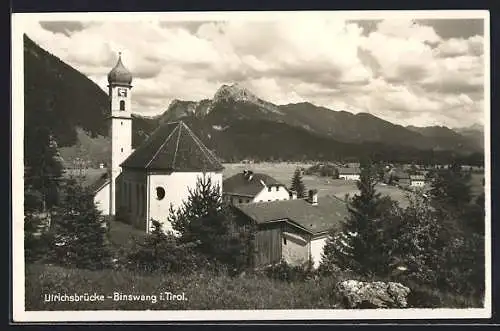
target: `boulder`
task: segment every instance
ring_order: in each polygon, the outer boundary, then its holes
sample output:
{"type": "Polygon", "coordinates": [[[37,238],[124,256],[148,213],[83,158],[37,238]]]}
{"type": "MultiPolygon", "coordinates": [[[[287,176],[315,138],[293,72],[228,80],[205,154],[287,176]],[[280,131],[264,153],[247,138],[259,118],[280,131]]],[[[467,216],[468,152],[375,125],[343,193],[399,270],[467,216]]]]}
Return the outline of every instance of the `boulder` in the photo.
{"type": "Polygon", "coordinates": [[[351,309],[356,308],[360,309],[369,308],[404,308],[408,306],[407,299],[410,292],[409,288],[399,283],[391,282],[365,282],[354,280],[347,280],[338,283],[335,290],[342,300],[344,308],[351,309]]]}

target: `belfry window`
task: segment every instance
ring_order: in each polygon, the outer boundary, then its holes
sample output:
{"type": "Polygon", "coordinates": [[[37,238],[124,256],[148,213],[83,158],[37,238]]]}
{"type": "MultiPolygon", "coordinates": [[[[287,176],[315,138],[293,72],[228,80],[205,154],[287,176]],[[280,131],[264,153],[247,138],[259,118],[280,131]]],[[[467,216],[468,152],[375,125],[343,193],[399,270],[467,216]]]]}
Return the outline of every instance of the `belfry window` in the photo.
{"type": "Polygon", "coordinates": [[[125,102],[124,100],[120,100],[120,105],[119,103],[120,109],[120,111],[124,111],[125,109],[125,102]]]}

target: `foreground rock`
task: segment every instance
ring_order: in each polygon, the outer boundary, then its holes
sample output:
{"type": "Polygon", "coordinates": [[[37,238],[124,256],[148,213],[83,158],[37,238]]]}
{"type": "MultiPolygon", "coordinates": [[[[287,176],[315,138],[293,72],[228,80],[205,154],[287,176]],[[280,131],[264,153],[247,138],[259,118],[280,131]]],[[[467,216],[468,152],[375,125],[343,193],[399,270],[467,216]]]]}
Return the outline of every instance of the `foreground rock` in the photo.
{"type": "Polygon", "coordinates": [[[354,280],[348,280],[337,283],[336,290],[342,300],[344,308],[351,309],[356,308],[360,309],[371,308],[404,308],[408,306],[407,299],[410,292],[409,288],[399,283],[391,282],[365,282],[354,280]]]}

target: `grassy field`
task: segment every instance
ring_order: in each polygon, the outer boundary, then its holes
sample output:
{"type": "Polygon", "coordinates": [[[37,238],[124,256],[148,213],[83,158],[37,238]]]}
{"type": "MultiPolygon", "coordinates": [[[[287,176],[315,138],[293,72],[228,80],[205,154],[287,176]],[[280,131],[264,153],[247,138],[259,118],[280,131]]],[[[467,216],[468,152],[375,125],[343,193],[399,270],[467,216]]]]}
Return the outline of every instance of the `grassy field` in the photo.
{"type": "MultiPolygon", "coordinates": [[[[345,275],[339,275],[289,283],[271,279],[263,275],[252,274],[236,277],[201,271],[190,275],[168,274],[152,274],[146,275],[123,270],[105,270],[95,271],[74,269],[36,264],[26,264],[26,310],[31,311],[64,310],[203,310],[226,309],[332,309],[341,308],[341,300],[335,290],[335,286],[340,280],[351,279],[345,275]],[[103,300],[98,302],[81,301],[75,302],[52,302],[45,300],[47,294],[86,295],[102,295],[103,300]],[[178,296],[173,299],[167,292],[178,296]]],[[[465,297],[449,293],[444,293],[435,288],[415,287],[408,298],[411,308],[462,308],[482,306],[482,298],[465,297]]]]}
{"type": "MultiPolygon", "coordinates": [[[[311,164],[291,163],[286,163],[268,163],[246,164],[236,163],[224,164],[223,178],[227,178],[246,169],[252,170],[257,173],[264,173],[276,179],[288,187],[294,172],[297,167],[302,167],[306,168],[311,166],[311,164]]],[[[348,181],[340,179],[334,179],[312,175],[303,175],[303,181],[307,189],[318,189],[318,196],[334,195],[340,198],[344,198],[346,194],[352,195],[356,194],[358,190],[354,181],[348,181]]],[[[407,205],[406,192],[396,187],[379,184],[376,189],[384,195],[388,195],[392,198],[400,203],[403,207],[407,205]]]]}
{"type": "Polygon", "coordinates": [[[144,275],[127,271],[116,271],[112,270],[94,271],[70,269],[55,266],[27,265],[26,272],[26,310],[140,310],[223,309],[290,309],[335,308],[339,301],[333,290],[337,279],[332,278],[293,283],[288,283],[270,279],[263,276],[249,276],[233,278],[228,276],[200,272],[192,275],[161,274],[151,275],[144,275]],[[44,295],[50,293],[83,294],[101,294],[105,296],[105,300],[101,302],[44,302],[44,295]],[[148,295],[147,300],[115,300],[114,293],[140,295],[148,295]],[[180,300],[168,300],[166,292],[181,295],[180,300]],[[163,301],[159,293],[163,293],[163,301]]]}

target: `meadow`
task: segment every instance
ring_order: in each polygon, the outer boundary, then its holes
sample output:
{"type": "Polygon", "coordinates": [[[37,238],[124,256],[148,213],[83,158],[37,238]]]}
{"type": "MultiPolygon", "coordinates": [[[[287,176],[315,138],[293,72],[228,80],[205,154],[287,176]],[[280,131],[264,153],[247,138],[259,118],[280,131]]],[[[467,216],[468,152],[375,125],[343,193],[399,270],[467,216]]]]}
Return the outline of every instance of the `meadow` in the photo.
{"type": "MultiPolygon", "coordinates": [[[[293,174],[297,167],[302,167],[306,169],[312,165],[303,163],[267,163],[262,163],[247,164],[239,163],[228,163],[224,164],[223,178],[227,178],[246,169],[251,170],[256,173],[264,173],[274,178],[288,187],[290,185],[293,174]]],[[[303,175],[303,181],[307,189],[318,189],[318,196],[334,196],[344,199],[346,194],[352,196],[358,192],[355,181],[348,181],[341,179],[335,179],[313,175],[303,175]]],[[[406,196],[407,192],[396,187],[382,184],[377,184],[377,190],[384,195],[388,195],[395,200],[399,202],[402,207],[406,206],[408,202],[406,196]]]]}

